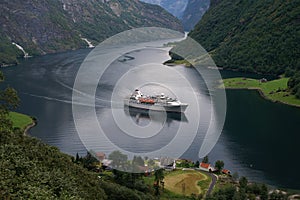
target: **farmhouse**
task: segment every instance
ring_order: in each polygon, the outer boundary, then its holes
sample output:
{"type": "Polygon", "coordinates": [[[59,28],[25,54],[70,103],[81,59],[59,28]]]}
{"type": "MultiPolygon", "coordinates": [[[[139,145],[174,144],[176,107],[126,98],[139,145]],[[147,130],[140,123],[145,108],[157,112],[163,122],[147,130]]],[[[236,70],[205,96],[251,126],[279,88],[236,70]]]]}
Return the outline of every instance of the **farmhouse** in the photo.
{"type": "Polygon", "coordinates": [[[211,172],[216,171],[214,167],[207,163],[202,163],[202,161],[199,165],[199,169],[207,172],[211,172]]]}
{"type": "Polygon", "coordinates": [[[222,172],[224,174],[230,175],[231,174],[230,170],[226,169],[223,169],[222,172]]]}

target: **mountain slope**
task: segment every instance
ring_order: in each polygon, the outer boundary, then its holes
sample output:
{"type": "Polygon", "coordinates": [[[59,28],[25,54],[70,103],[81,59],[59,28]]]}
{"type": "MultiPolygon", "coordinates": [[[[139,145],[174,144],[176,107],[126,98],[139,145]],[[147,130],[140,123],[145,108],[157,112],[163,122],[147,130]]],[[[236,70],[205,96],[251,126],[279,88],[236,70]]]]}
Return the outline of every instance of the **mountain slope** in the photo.
{"type": "Polygon", "coordinates": [[[194,27],[200,20],[204,14],[208,9],[210,4],[210,0],[189,0],[187,5],[184,11],[183,15],[181,19],[185,31],[189,31],[193,29],[194,27]]]}
{"type": "Polygon", "coordinates": [[[179,19],[181,19],[186,8],[189,0],[140,0],[147,3],[159,5],[175,16],[179,19]]]}
{"type": "Polygon", "coordinates": [[[209,8],[210,0],[141,0],[141,1],[153,4],[155,4],[159,5],[175,16],[182,21],[183,26],[185,31],[189,31],[193,29],[194,27],[199,21],[203,15],[207,10],[209,8]]]}
{"type": "Polygon", "coordinates": [[[174,17],[159,6],[146,4],[137,0],[95,0],[91,1],[73,0],[45,0],[41,1],[29,0],[4,0],[0,2],[0,30],[2,42],[0,44],[0,65],[6,64],[17,63],[17,58],[23,53],[11,43],[14,42],[22,46],[29,55],[36,55],[57,52],[85,47],[88,44],[81,38],[86,38],[91,41],[95,45],[108,37],[120,32],[136,27],[156,26],[183,31],[180,22],[174,17]]]}
{"type": "Polygon", "coordinates": [[[269,1],[245,1],[235,0],[231,1],[221,0],[216,0],[211,2],[212,4],[209,10],[191,33],[190,36],[199,42],[206,50],[210,51],[217,65],[227,68],[250,71],[280,75],[287,70],[300,70],[300,52],[298,45],[300,38],[300,1],[285,1],[281,0],[269,1]]]}

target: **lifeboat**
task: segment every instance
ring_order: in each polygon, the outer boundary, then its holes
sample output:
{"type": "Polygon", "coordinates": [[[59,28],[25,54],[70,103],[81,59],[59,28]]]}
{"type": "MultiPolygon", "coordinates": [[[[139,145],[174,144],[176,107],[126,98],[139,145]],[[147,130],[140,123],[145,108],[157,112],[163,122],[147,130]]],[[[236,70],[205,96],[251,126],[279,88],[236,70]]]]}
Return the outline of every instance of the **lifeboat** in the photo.
{"type": "Polygon", "coordinates": [[[156,102],[152,99],[146,98],[139,98],[140,103],[153,104],[156,102]]]}

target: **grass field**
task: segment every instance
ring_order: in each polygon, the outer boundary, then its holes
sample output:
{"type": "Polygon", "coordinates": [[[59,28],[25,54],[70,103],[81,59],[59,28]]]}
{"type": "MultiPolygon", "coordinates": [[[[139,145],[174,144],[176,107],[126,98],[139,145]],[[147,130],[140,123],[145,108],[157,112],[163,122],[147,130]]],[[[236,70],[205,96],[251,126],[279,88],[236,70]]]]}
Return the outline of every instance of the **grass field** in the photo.
{"type": "Polygon", "coordinates": [[[166,189],[176,194],[186,195],[189,196],[192,194],[198,194],[203,193],[204,195],[209,186],[211,181],[210,177],[198,171],[187,171],[177,170],[179,171],[174,171],[166,175],[164,180],[165,184],[165,189],[166,189]]]}
{"type": "Polygon", "coordinates": [[[256,79],[244,78],[231,78],[229,79],[225,79],[223,80],[225,88],[228,89],[257,89],[261,91],[264,97],[275,102],[280,102],[291,105],[296,106],[300,106],[300,99],[298,99],[288,91],[287,82],[288,84],[288,78],[282,78],[271,81],[270,81],[263,83],[256,79]]]}
{"type": "Polygon", "coordinates": [[[20,128],[21,130],[25,130],[25,128],[29,125],[33,123],[33,122],[32,118],[26,115],[19,113],[14,112],[10,112],[9,115],[9,116],[13,123],[13,127],[16,128],[20,128]]]}
{"type": "Polygon", "coordinates": [[[192,64],[185,60],[168,60],[170,61],[166,61],[164,64],[171,66],[179,65],[183,65],[187,67],[192,67],[192,64]]]}

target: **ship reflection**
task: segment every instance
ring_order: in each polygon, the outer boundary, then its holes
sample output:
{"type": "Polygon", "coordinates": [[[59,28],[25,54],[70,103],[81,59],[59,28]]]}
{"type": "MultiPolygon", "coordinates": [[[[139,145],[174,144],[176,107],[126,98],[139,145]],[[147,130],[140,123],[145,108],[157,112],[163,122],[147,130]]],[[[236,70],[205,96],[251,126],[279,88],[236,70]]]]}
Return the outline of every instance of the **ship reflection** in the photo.
{"type": "Polygon", "coordinates": [[[132,117],[136,123],[136,124],[140,125],[143,123],[140,121],[151,121],[164,123],[165,121],[168,125],[175,121],[188,123],[188,120],[185,114],[183,113],[166,113],[159,111],[152,111],[134,108],[132,107],[124,106],[124,111],[126,115],[132,117]]]}

